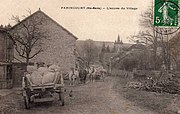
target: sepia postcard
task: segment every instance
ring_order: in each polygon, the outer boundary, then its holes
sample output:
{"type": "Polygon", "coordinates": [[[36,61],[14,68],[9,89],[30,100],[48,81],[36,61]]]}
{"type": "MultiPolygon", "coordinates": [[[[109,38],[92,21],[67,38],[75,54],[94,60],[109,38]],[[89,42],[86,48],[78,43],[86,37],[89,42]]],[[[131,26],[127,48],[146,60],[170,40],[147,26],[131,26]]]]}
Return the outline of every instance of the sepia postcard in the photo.
{"type": "Polygon", "coordinates": [[[1,0],[0,5],[0,101],[0,114],[180,114],[180,30],[180,1],[178,0],[83,0],[1,0]]]}

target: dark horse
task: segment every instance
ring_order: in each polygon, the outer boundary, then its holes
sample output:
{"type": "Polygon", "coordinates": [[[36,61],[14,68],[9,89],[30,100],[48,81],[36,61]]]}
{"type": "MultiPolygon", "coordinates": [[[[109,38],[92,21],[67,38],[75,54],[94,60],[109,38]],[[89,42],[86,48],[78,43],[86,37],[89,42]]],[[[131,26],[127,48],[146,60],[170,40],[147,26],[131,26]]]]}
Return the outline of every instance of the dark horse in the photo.
{"type": "Polygon", "coordinates": [[[81,69],[79,72],[80,82],[85,84],[86,82],[87,75],[88,73],[85,69],[81,69]]]}

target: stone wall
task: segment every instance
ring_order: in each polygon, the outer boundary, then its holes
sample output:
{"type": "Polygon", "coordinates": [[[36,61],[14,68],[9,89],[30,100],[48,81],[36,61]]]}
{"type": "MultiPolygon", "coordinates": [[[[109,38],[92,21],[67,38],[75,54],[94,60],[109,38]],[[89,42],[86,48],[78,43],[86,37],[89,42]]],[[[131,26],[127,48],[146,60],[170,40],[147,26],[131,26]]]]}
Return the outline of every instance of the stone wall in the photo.
{"type": "Polygon", "coordinates": [[[12,40],[9,39],[11,38],[8,38],[7,34],[4,32],[5,31],[0,29],[0,61],[3,62],[11,62],[13,58],[13,45],[12,40]]]}

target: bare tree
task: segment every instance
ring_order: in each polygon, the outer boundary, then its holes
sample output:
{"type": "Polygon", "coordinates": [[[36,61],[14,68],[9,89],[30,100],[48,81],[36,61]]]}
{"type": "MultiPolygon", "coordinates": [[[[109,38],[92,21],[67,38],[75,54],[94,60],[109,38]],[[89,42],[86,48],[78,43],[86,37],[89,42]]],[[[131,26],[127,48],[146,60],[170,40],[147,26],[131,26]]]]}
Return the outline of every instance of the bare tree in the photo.
{"type": "Polygon", "coordinates": [[[139,42],[147,45],[147,44],[152,48],[154,63],[153,62],[155,70],[157,67],[157,53],[158,43],[158,39],[160,38],[156,31],[159,30],[153,26],[153,11],[150,7],[150,9],[145,12],[145,13],[141,15],[142,18],[140,20],[140,25],[144,28],[143,30],[145,31],[141,31],[136,35],[131,36],[131,40],[136,41],[138,40],[139,42]]]}
{"type": "Polygon", "coordinates": [[[180,66],[179,59],[178,60],[180,51],[179,49],[180,43],[180,32],[172,39],[171,39],[169,43],[170,47],[171,58],[173,61],[175,65],[177,70],[179,70],[180,66]]]}
{"type": "Polygon", "coordinates": [[[152,48],[152,53],[153,59],[154,69],[157,69],[157,64],[159,64],[157,59],[158,59],[157,51],[158,47],[161,47],[161,58],[165,63],[168,68],[170,67],[170,59],[169,42],[168,44],[170,37],[171,39],[173,35],[171,34],[164,34],[168,31],[164,28],[155,27],[153,24],[153,11],[151,7],[150,9],[145,12],[145,13],[141,15],[142,18],[140,20],[140,25],[144,28],[143,31],[140,31],[139,34],[131,36],[131,40],[135,41],[138,40],[139,40],[140,43],[147,44],[152,48]]]}
{"type": "MultiPolygon", "coordinates": [[[[29,18],[30,17],[25,16],[23,17],[26,17],[26,20],[22,20],[21,22],[19,16],[13,16],[12,19],[14,21],[18,24],[17,25],[9,31],[11,38],[14,42],[14,46],[16,51],[18,55],[26,60],[26,64],[29,64],[30,59],[34,58],[37,55],[43,51],[42,46],[43,43],[41,42],[45,39],[47,39],[47,36],[46,31],[45,31],[41,29],[42,25],[45,20],[42,16],[34,15],[29,18]]],[[[29,15],[31,15],[31,13],[29,10],[29,15]]]]}

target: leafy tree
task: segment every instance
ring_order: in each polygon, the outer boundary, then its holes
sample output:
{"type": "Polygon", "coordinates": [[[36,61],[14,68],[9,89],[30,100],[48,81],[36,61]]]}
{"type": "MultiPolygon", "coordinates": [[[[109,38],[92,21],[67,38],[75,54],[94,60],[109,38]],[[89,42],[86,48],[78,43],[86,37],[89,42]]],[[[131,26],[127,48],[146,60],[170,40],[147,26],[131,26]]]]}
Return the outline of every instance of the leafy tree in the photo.
{"type": "Polygon", "coordinates": [[[106,47],[104,41],[102,47],[101,51],[102,53],[106,51],[106,47]]]}
{"type": "Polygon", "coordinates": [[[113,54],[114,53],[117,51],[115,45],[114,46],[112,50],[113,54]]]}
{"type": "Polygon", "coordinates": [[[106,48],[106,52],[109,53],[110,51],[110,49],[109,44],[106,48]]]}
{"type": "Polygon", "coordinates": [[[99,55],[99,62],[103,63],[104,56],[105,50],[106,52],[106,47],[104,41],[102,47],[100,54],[99,55]]]}
{"type": "Polygon", "coordinates": [[[93,40],[89,39],[85,41],[83,46],[84,52],[85,57],[84,55],[85,60],[88,62],[88,65],[93,64],[97,59],[98,55],[98,51],[97,47],[94,42],[93,40]]]}

